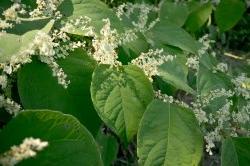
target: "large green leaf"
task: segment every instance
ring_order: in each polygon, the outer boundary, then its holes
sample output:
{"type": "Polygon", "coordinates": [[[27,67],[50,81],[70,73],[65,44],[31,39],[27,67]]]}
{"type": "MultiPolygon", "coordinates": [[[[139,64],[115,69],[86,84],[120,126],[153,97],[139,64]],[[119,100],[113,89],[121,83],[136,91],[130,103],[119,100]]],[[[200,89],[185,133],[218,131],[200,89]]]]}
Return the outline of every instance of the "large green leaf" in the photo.
{"type": "MultiPolygon", "coordinates": [[[[7,33],[5,33],[1,34],[0,39],[0,62],[2,63],[6,62],[10,60],[12,56],[17,54],[21,51],[25,49],[27,49],[28,45],[34,40],[36,35],[39,30],[32,30],[34,31],[29,31],[26,33],[22,35],[18,35],[7,33]]],[[[48,33],[51,29],[54,23],[54,21],[50,21],[45,27],[40,30],[46,33],[48,33]]]]}
{"type": "Polygon", "coordinates": [[[52,76],[52,71],[47,65],[35,60],[31,63],[26,65],[22,68],[18,74],[18,89],[22,104],[25,109],[39,109],[43,108],[56,110],[73,115],[77,118],[94,134],[98,131],[100,124],[100,120],[93,107],[89,90],[90,86],[92,73],[96,65],[95,61],[90,58],[84,50],[78,49],[68,55],[69,56],[64,59],[57,60],[60,66],[68,76],[68,78],[71,82],[68,88],[64,89],[59,83],[58,85],[57,78],[52,76]]]}
{"type": "Polygon", "coordinates": [[[221,0],[215,12],[215,20],[221,31],[226,31],[230,29],[237,24],[237,23],[241,18],[246,9],[246,6],[244,2],[240,0],[221,0]]]}
{"type": "Polygon", "coordinates": [[[139,160],[139,165],[146,166],[198,166],[202,155],[203,149],[203,140],[201,132],[199,129],[199,126],[194,115],[191,111],[176,105],[168,103],[163,102],[158,100],[154,100],[147,108],[146,112],[144,114],[139,127],[137,141],[138,142],[137,149],[139,160]]]}
{"type": "Polygon", "coordinates": [[[229,138],[225,140],[224,139],[222,146],[221,165],[222,166],[248,166],[250,162],[250,138],[229,138]]]}
{"type": "Polygon", "coordinates": [[[100,154],[98,154],[97,147],[92,146],[88,145],[83,141],[75,140],[61,140],[57,141],[54,141],[50,142],[48,148],[45,148],[43,151],[39,152],[36,158],[30,158],[26,160],[17,165],[20,166],[32,166],[36,165],[43,166],[82,166],[80,165],[89,166],[101,166],[103,165],[101,160],[100,159],[100,154]]]}
{"type": "Polygon", "coordinates": [[[171,23],[173,23],[180,27],[184,24],[188,16],[188,9],[186,5],[179,3],[169,2],[166,0],[165,0],[160,3],[160,20],[163,21],[165,20],[171,23]]]}
{"type": "Polygon", "coordinates": [[[153,90],[150,81],[146,77],[143,72],[138,67],[131,65],[126,66],[117,68],[111,68],[106,65],[101,65],[96,68],[93,74],[92,82],[91,87],[91,92],[92,100],[100,117],[114,132],[125,140],[130,140],[137,133],[138,125],[145,109],[148,104],[153,98],[153,90]]]}
{"type": "Polygon", "coordinates": [[[93,138],[86,128],[75,118],[73,116],[60,113],[56,111],[42,110],[25,110],[16,117],[10,121],[6,127],[0,132],[0,153],[4,153],[5,151],[9,150],[11,146],[21,144],[24,139],[28,137],[39,138],[44,141],[48,141],[49,145],[41,153],[41,157],[39,152],[37,157],[26,160],[24,160],[24,163],[19,165],[39,165],[43,166],[50,165],[58,166],[61,165],[70,166],[74,163],[83,163],[83,165],[102,165],[100,155],[96,144],[93,138]]]}
{"type": "MultiPolygon", "coordinates": [[[[177,88],[185,91],[189,93],[194,94],[195,92],[187,83],[188,68],[187,67],[185,64],[185,63],[186,62],[181,60],[184,58],[176,58],[172,61],[169,61],[164,63],[164,64],[159,67],[159,76],[165,81],[177,88]]],[[[183,55],[182,55],[180,56],[185,56],[183,55]]],[[[185,60],[185,58],[183,59],[185,60]]]]}
{"type": "Polygon", "coordinates": [[[186,29],[193,32],[198,30],[201,26],[203,26],[206,21],[207,21],[210,16],[212,12],[212,6],[210,2],[203,4],[198,8],[191,12],[185,24],[186,29]]]}
{"type": "Polygon", "coordinates": [[[193,53],[197,53],[198,50],[200,46],[199,46],[198,42],[193,39],[186,31],[179,27],[174,24],[170,23],[166,21],[161,21],[158,23],[150,30],[145,34],[147,38],[152,46],[156,46],[160,44],[158,43],[163,44],[173,46],[180,48],[185,51],[187,51],[193,53]]]}
{"type": "Polygon", "coordinates": [[[105,166],[111,166],[112,164],[115,160],[117,156],[118,152],[118,143],[116,139],[112,136],[103,134],[102,132],[99,132],[96,138],[96,140],[99,146],[102,158],[104,165],[105,166]]]}
{"type": "MultiPolygon", "coordinates": [[[[81,16],[86,16],[92,19],[91,24],[91,25],[95,27],[95,31],[98,32],[100,31],[104,24],[102,20],[108,18],[109,18],[113,28],[115,28],[119,30],[123,29],[119,20],[112,9],[111,9],[104,3],[98,0],[65,0],[58,8],[61,12],[66,18],[63,20],[66,21],[79,18],[81,16]]],[[[79,29],[76,29],[76,32],[69,32],[72,33],[76,33],[84,36],[84,32],[79,29]]]]}

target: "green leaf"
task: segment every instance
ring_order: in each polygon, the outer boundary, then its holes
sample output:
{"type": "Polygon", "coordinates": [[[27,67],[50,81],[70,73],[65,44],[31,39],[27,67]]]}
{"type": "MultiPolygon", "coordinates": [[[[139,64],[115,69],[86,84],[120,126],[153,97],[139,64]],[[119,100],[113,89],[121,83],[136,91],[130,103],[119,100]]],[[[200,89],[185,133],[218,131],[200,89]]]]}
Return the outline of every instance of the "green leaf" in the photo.
{"type": "Polygon", "coordinates": [[[97,147],[86,145],[85,141],[81,140],[82,141],[76,140],[60,140],[58,141],[54,141],[50,142],[48,147],[43,150],[44,151],[38,152],[37,158],[30,158],[22,162],[17,166],[32,166],[36,165],[43,166],[78,166],[82,165],[91,166],[93,165],[98,166],[103,166],[102,162],[100,158],[100,154],[96,153],[97,149],[97,147]]]}
{"type": "Polygon", "coordinates": [[[80,49],[77,49],[64,59],[58,60],[58,64],[62,67],[63,71],[67,74],[68,78],[71,82],[68,88],[64,89],[59,83],[58,85],[57,78],[52,76],[52,71],[47,65],[35,60],[31,63],[26,65],[22,68],[18,74],[18,89],[22,105],[26,109],[39,109],[43,108],[56,110],[61,111],[68,114],[74,115],[81,122],[86,126],[91,133],[95,135],[99,129],[100,125],[100,120],[96,112],[93,107],[89,90],[90,86],[92,73],[96,65],[95,61],[88,56],[86,52],[80,49]]]}
{"type": "Polygon", "coordinates": [[[245,166],[249,165],[250,161],[250,138],[229,138],[225,140],[224,139],[222,146],[221,165],[222,166],[245,166]]]}
{"type": "Polygon", "coordinates": [[[48,141],[49,145],[41,152],[41,157],[38,151],[38,156],[25,161],[23,165],[42,165],[40,166],[50,165],[59,166],[64,161],[66,162],[62,165],[68,166],[73,165],[69,162],[76,163],[83,163],[93,165],[102,165],[100,155],[96,144],[93,138],[86,128],[79,123],[73,116],[60,113],[56,111],[42,110],[25,110],[16,117],[9,122],[0,133],[0,153],[4,153],[5,151],[9,150],[11,146],[21,144],[24,139],[30,137],[39,138],[43,141],[48,141]]]}
{"type": "Polygon", "coordinates": [[[173,23],[179,27],[183,26],[188,16],[188,9],[186,5],[178,3],[169,2],[165,0],[160,3],[160,11],[159,16],[160,14],[160,20],[164,21],[166,20],[168,22],[173,23]]]}
{"type": "Polygon", "coordinates": [[[193,11],[192,11],[188,17],[188,18],[185,24],[186,29],[190,31],[194,32],[198,30],[199,30],[199,28],[203,26],[209,18],[212,12],[212,6],[210,2],[209,2],[202,5],[198,8],[197,8],[193,11]]]}
{"type": "Polygon", "coordinates": [[[204,95],[208,94],[211,90],[220,89],[224,88],[225,89],[227,90],[231,88],[231,82],[229,77],[223,73],[219,72],[215,73],[213,73],[213,71],[202,64],[200,64],[197,76],[197,93],[200,95],[204,95]]]}
{"type": "MultiPolygon", "coordinates": [[[[58,8],[61,12],[66,18],[63,20],[66,21],[79,18],[81,16],[86,16],[92,19],[91,24],[95,29],[96,32],[99,33],[104,24],[102,20],[108,18],[109,18],[111,23],[112,23],[112,28],[116,28],[118,31],[122,29],[122,26],[120,21],[115,14],[113,10],[109,8],[106,4],[98,0],[83,0],[85,1],[79,0],[68,0],[62,3],[58,8]]],[[[86,33],[79,29],[76,29],[75,33],[74,31],[68,32],[74,34],[83,35],[86,33]]]]}
{"type": "Polygon", "coordinates": [[[116,158],[118,153],[118,149],[119,147],[116,139],[112,136],[105,135],[101,132],[99,132],[97,136],[96,140],[99,146],[102,158],[104,165],[105,166],[111,166],[113,162],[114,162],[116,158]]]}
{"type": "Polygon", "coordinates": [[[96,68],[93,74],[92,82],[91,87],[91,92],[92,100],[100,117],[105,123],[109,127],[118,135],[125,140],[130,140],[137,133],[138,125],[145,109],[153,97],[153,90],[150,82],[144,74],[138,67],[131,65],[126,66],[118,68],[111,68],[106,65],[101,65],[96,68]]]}
{"type": "Polygon", "coordinates": [[[174,46],[180,48],[185,51],[191,52],[192,53],[196,53],[198,50],[200,46],[198,42],[193,39],[186,31],[179,27],[166,21],[163,22],[161,21],[155,25],[154,28],[145,33],[146,37],[152,46],[154,46],[161,45],[161,44],[174,46]]]}
{"type": "MultiPolygon", "coordinates": [[[[26,33],[22,35],[18,35],[7,33],[5,33],[1,34],[0,39],[0,63],[4,63],[10,60],[13,55],[17,54],[21,51],[27,48],[32,41],[34,40],[36,35],[39,30],[32,30],[34,31],[29,31],[26,33]]],[[[45,27],[40,30],[46,33],[48,33],[51,29],[53,27],[54,21],[50,21],[45,27]]]]}
{"type": "Polygon", "coordinates": [[[140,124],[137,139],[138,144],[137,147],[137,151],[139,159],[139,165],[148,166],[189,166],[194,165],[198,166],[202,155],[203,149],[203,140],[201,132],[197,121],[194,115],[191,111],[176,105],[168,103],[163,102],[158,100],[154,100],[147,108],[144,114],[140,124]]]}
{"type": "MultiPolygon", "coordinates": [[[[163,80],[177,88],[185,91],[192,94],[195,94],[195,91],[189,86],[187,82],[188,68],[185,64],[185,58],[176,58],[172,61],[169,61],[160,66],[158,70],[159,70],[159,75],[163,80]]],[[[185,55],[181,55],[179,56],[183,56],[185,55]]]]}
{"type": "Polygon", "coordinates": [[[16,24],[13,28],[5,30],[9,33],[18,35],[22,35],[27,32],[33,30],[38,30],[46,26],[46,24],[51,20],[48,18],[29,18],[25,19],[22,19],[21,23],[20,24],[16,24]]]}
{"type": "Polygon", "coordinates": [[[221,0],[215,12],[215,20],[219,28],[222,32],[225,31],[229,30],[234,26],[236,25],[238,21],[239,21],[246,10],[246,6],[244,2],[240,0],[221,0]]]}

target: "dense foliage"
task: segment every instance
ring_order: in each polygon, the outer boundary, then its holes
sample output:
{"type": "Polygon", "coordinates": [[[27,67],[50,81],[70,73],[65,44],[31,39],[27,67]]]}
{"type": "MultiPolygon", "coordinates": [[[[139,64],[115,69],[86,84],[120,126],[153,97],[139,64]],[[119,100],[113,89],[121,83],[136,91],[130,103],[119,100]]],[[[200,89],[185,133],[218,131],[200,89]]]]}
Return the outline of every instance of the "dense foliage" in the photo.
{"type": "Polygon", "coordinates": [[[248,166],[250,162],[250,7],[249,1],[237,0],[216,0],[212,1],[184,0],[41,0],[0,0],[0,7],[0,113],[0,165],[7,166],[19,165],[64,166],[107,166],[111,165],[170,166],[191,166],[195,165],[214,166],[248,166]]]}

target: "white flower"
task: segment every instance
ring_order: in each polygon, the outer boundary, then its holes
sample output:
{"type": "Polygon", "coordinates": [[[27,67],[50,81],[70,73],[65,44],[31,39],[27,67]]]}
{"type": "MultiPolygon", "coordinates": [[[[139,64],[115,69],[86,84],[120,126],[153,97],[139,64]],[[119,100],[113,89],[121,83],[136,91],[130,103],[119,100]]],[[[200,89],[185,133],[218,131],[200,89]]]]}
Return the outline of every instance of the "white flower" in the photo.
{"type": "Polygon", "coordinates": [[[216,67],[214,68],[213,72],[216,73],[218,71],[222,71],[220,72],[226,73],[228,70],[228,65],[225,63],[218,63],[216,67]]]}
{"type": "Polygon", "coordinates": [[[36,1],[37,5],[37,8],[30,12],[29,13],[30,16],[33,17],[45,17],[43,16],[48,17],[55,16],[60,18],[60,13],[58,13],[57,8],[61,3],[64,0],[38,0],[36,1]]]}
{"type": "Polygon", "coordinates": [[[66,89],[70,83],[70,80],[67,80],[67,76],[64,72],[55,61],[53,57],[40,56],[40,60],[45,63],[52,69],[52,73],[54,77],[57,77],[58,83],[59,84],[61,85],[66,89]]]}
{"type": "Polygon", "coordinates": [[[234,79],[232,81],[235,86],[235,91],[237,95],[241,95],[246,99],[250,99],[250,78],[247,77],[246,74],[243,73],[234,79]]]}
{"type": "Polygon", "coordinates": [[[206,112],[201,109],[197,108],[194,108],[193,111],[197,119],[200,124],[208,122],[208,120],[206,112]]]}
{"type": "Polygon", "coordinates": [[[156,90],[158,91],[154,91],[155,98],[160,100],[164,102],[173,103],[181,106],[185,108],[189,108],[189,106],[187,104],[182,101],[177,100],[172,97],[174,96],[168,96],[167,94],[163,94],[160,90],[156,90]]]}
{"type": "Polygon", "coordinates": [[[4,73],[3,75],[0,75],[0,84],[2,88],[2,89],[6,88],[8,82],[7,81],[7,77],[4,73]]]}
{"type": "Polygon", "coordinates": [[[13,27],[13,24],[11,23],[9,23],[5,20],[1,20],[0,18],[0,30],[11,28],[13,27]]]}
{"type": "Polygon", "coordinates": [[[214,43],[215,41],[209,39],[209,37],[207,34],[205,35],[199,39],[199,41],[202,45],[202,47],[198,50],[198,54],[200,57],[208,51],[211,47],[211,43],[214,43]]]}
{"type": "Polygon", "coordinates": [[[37,49],[38,50],[40,55],[47,56],[53,56],[55,53],[54,48],[53,50],[55,43],[54,45],[53,40],[47,33],[40,31],[39,31],[36,36],[34,40],[33,41],[33,47],[37,49]]]}
{"type": "Polygon", "coordinates": [[[191,57],[187,58],[187,60],[186,65],[190,68],[197,70],[199,69],[199,58],[195,56],[193,57],[191,57]]]}
{"type": "Polygon", "coordinates": [[[35,139],[31,137],[29,138],[25,138],[21,144],[17,146],[15,145],[10,148],[10,150],[1,155],[0,156],[0,164],[3,166],[13,166],[17,164],[23,160],[31,157],[35,157],[37,154],[37,152],[42,150],[49,145],[47,141],[41,141],[39,138],[35,139]]]}
{"type": "Polygon", "coordinates": [[[116,14],[119,19],[122,20],[122,16],[124,15],[129,18],[130,18],[131,14],[135,12],[136,12],[140,13],[137,16],[137,20],[132,22],[135,31],[145,32],[150,29],[153,28],[156,23],[159,22],[159,18],[158,18],[150,23],[148,27],[147,25],[149,20],[149,14],[152,12],[156,12],[160,9],[152,5],[149,5],[145,3],[138,4],[138,3],[133,4],[131,3],[124,3],[117,7],[117,9],[116,14]]]}
{"type": "Polygon", "coordinates": [[[9,111],[7,112],[15,116],[20,112],[21,108],[21,106],[17,103],[8,98],[6,98],[2,95],[0,95],[0,108],[3,108],[1,107],[5,108],[6,111],[9,111]]]}
{"type": "Polygon", "coordinates": [[[94,48],[94,52],[92,55],[93,57],[98,63],[103,64],[108,64],[112,66],[122,65],[121,64],[117,59],[118,59],[118,56],[116,52],[116,48],[117,48],[119,43],[119,39],[117,31],[115,29],[111,29],[110,20],[108,19],[103,19],[104,23],[105,23],[103,27],[100,31],[100,35],[98,38],[97,36],[93,39],[92,44],[94,48]]]}
{"type": "Polygon", "coordinates": [[[135,65],[136,65],[142,69],[151,81],[152,81],[152,76],[159,75],[158,68],[159,66],[168,61],[172,61],[174,58],[174,56],[172,55],[166,55],[163,50],[164,49],[158,49],[154,50],[150,49],[149,51],[145,53],[141,53],[140,56],[135,59],[134,59],[130,62],[135,65]]]}
{"type": "Polygon", "coordinates": [[[4,16],[6,20],[15,21],[16,21],[18,14],[18,12],[17,12],[20,8],[21,7],[20,4],[16,3],[15,2],[12,6],[3,12],[3,16],[4,16]]]}

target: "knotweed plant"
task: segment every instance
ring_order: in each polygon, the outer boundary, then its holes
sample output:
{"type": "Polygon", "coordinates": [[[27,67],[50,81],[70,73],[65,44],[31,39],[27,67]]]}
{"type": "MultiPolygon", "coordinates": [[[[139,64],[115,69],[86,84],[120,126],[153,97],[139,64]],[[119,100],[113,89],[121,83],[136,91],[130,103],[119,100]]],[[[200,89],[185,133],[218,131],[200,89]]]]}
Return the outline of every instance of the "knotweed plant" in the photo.
{"type": "MultiPolygon", "coordinates": [[[[0,2],[0,118],[0,165],[6,166],[23,165],[84,165],[88,166],[117,165],[163,166],[192,165],[249,165],[250,133],[250,79],[248,54],[243,51],[233,50],[229,42],[235,32],[233,28],[241,18],[246,22],[244,14],[247,6],[245,2],[232,0],[190,2],[186,1],[132,1],[116,0],[112,1],[90,0],[38,0],[34,1],[16,0],[6,0],[0,2]],[[232,16],[230,21],[223,22],[225,13],[236,13],[238,18],[232,16]]],[[[248,30],[243,28],[244,33],[248,30]]]]}

